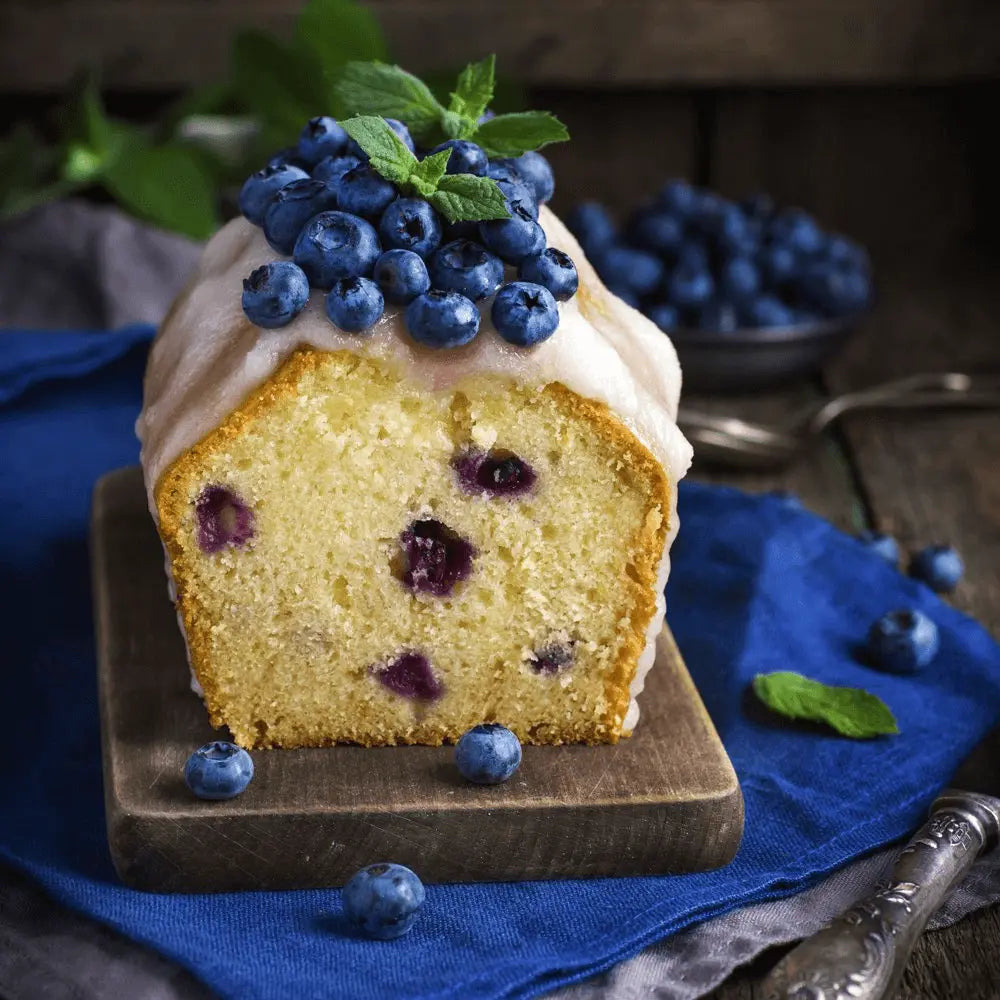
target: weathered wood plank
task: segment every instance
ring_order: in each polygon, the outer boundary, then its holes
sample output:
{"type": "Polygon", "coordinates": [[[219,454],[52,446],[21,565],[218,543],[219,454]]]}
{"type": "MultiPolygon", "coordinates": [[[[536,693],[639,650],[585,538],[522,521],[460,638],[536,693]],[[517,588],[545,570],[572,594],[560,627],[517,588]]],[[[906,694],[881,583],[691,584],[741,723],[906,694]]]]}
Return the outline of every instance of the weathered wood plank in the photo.
{"type": "Polygon", "coordinates": [[[330,748],[255,753],[255,781],[237,800],[210,803],[194,799],[182,784],[183,763],[195,747],[215,738],[202,705],[191,692],[183,644],[164,585],[161,548],[146,507],[140,472],[136,467],[105,476],[95,491],[93,521],[94,575],[107,820],[111,854],[121,878],[130,886],[161,891],[202,891],[340,885],[361,866],[386,857],[417,868],[427,881],[493,881],[694,871],[721,866],[734,856],[742,833],[742,799],[733,770],[668,632],[664,631],[643,698],[645,718],[633,737],[613,747],[526,747],[518,778],[492,788],[474,786],[457,776],[449,747],[330,748]],[[226,839],[227,852],[204,852],[204,841],[217,837],[226,839]],[[481,819],[490,813],[488,837],[481,819]]]}
{"type": "Polygon", "coordinates": [[[553,111],[565,122],[573,140],[545,148],[545,154],[552,163],[557,181],[553,208],[562,215],[576,202],[585,199],[599,199],[620,216],[635,206],[642,197],[654,194],[669,176],[692,177],[696,174],[696,147],[697,127],[695,97],[689,94],[667,94],[651,92],[624,93],[618,92],[594,93],[539,90],[532,94],[532,106],[553,111]]]}
{"type": "Polygon", "coordinates": [[[724,193],[738,198],[758,189],[769,192],[779,203],[804,206],[827,228],[842,230],[870,247],[877,266],[887,261],[941,258],[966,247],[978,233],[995,232],[996,200],[985,197],[1000,166],[1000,154],[983,144],[982,125],[1000,95],[996,85],[905,91],[895,89],[721,93],[716,99],[711,158],[711,183],[724,193]]]}
{"type": "MultiPolygon", "coordinates": [[[[980,78],[1000,73],[1000,7],[986,0],[887,0],[876,5],[863,0],[733,0],[621,0],[613,5],[596,0],[508,1],[500,18],[494,5],[452,0],[378,0],[372,4],[399,59],[416,69],[453,68],[473,54],[496,50],[505,72],[533,83],[582,86],[699,83],[925,82],[980,78]]],[[[82,64],[99,63],[106,67],[108,83],[116,87],[166,89],[216,78],[224,68],[229,37],[236,28],[252,25],[286,33],[300,5],[299,0],[148,0],[140,5],[122,0],[7,0],[0,11],[0,88],[19,91],[46,90],[64,85],[82,64]]]]}

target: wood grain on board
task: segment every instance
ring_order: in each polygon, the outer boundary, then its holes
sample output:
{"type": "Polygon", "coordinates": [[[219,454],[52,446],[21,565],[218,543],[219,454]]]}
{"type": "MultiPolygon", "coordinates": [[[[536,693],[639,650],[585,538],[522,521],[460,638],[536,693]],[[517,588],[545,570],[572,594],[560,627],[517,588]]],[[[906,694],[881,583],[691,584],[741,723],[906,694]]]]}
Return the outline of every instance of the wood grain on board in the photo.
{"type": "Polygon", "coordinates": [[[191,692],[184,648],[164,582],[162,550],[148,513],[139,469],[131,468],[104,476],[95,490],[92,537],[107,818],[111,854],[121,878],[129,885],[163,892],[338,886],[363,865],[387,858],[418,869],[425,881],[490,881],[696,871],[723,865],[735,854],[742,832],[742,799],[733,770],[668,632],[664,632],[643,699],[645,718],[633,737],[613,747],[527,747],[517,777],[498,787],[473,786],[458,776],[449,747],[336,748],[254,753],[256,776],[247,791],[231,802],[201,802],[188,792],[181,777],[188,754],[215,737],[200,700],[191,692]],[[204,850],[211,840],[225,840],[225,851],[204,850]]]}
{"type": "MultiPolygon", "coordinates": [[[[500,17],[496,5],[458,0],[378,0],[370,4],[384,29],[394,58],[416,70],[450,69],[489,51],[496,51],[506,73],[530,83],[592,87],[610,84],[630,86],[736,83],[935,82],[980,78],[1000,72],[1000,7],[988,0],[841,0],[618,0],[614,4],[595,0],[506,0],[500,17]]],[[[110,87],[163,90],[216,79],[225,71],[230,36],[236,29],[253,26],[287,35],[301,5],[300,0],[122,0],[6,0],[0,8],[0,88],[24,92],[63,87],[81,66],[103,64],[110,87]]]]}

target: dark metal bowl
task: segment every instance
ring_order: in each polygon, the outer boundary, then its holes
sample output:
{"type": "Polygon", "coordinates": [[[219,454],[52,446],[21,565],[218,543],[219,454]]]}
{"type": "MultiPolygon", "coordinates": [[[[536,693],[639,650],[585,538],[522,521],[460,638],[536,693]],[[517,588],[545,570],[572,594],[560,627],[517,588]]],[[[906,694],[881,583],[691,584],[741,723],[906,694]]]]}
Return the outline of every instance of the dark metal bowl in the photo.
{"type": "Polygon", "coordinates": [[[771,328],[747,328],[729,333],[723,333],[686,328],[672,331],[669,335],[678,353],[683,373],[683,388],[699,391],[716,392],[752,391],[774,387],[813,374],[841,349],[865,314],[856,314],[845,317],[771,328]]]}

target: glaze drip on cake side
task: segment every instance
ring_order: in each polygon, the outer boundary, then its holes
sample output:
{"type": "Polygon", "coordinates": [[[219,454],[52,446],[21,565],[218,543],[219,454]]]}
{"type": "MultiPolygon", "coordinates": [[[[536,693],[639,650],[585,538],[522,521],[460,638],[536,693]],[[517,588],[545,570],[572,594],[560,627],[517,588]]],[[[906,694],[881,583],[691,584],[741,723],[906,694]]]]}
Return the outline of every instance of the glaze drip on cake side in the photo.
{"type": "MultiPolygon", "coordinates": [[[[663,590],[669,571],[668,549],[677,531],[676,485],[689,466],[692,451],[675,424],[681,378],[676,355],[668,338],[643,316],[610,294],[597,277],[574,238],[544,206],[539,217],[549,244],[569,253],[577,263],[581,285],[575,298],[559,304],[560,324],[552,338],[530,349],[516,348],[498,337],[485,316],[479,336],[466,347],[440,352],[417,345],[407,334],[399,308],[389,308],[368,336],[348,335],[332,325],[323,311],[322,294],[314,291],[308,305],[292,323],[281,329],[263,330],[249,323],[241,310],[239,291],[243,277],[275,256],[259,230],[241,218],[230,223],[208,243],[198,270],[166,319],[153,346],[146,375],[144,408],[137,423],[150,508],[156,518],[153,490],[163,474],[178,457],[217,427],[301,345],[324,351],[349,351],[378,361],[429,392],[461,389],[463,381],[488,374],[530,387],[560,383],[582,397],[604,402],[663,466],[670,483],[669,535],[659,567],[657,604],[630,689],[632,700],[623,728],[628,733],[639,719],[636,699],[655,654],[655,640],[663,621],[663,590]]],[[[496,442],[476,441],[476,445],[488,450],[496,442]]]]}

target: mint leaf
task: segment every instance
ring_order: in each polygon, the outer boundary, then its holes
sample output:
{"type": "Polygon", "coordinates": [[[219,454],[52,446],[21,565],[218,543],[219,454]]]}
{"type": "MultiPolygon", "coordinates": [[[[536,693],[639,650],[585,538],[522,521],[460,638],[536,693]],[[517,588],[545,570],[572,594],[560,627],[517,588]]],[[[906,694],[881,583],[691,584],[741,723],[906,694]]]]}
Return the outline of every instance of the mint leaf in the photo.
{"type": "Polygon", "coordinates": [[[415,164],[408,179],[409,184],[422,198],[427,198],[437,190],[440,181],[445,175],[447,164],[452,152],[451,147],[428,156],[415,164]]]}
{"type": "MultiPolygon", "coordinates": [[[[368,9],[349,0],[309,0],[301,10],[295,26],[294,42],[297,49],[314,53],[326,74],[331,75],[351,60],[384,60],[388,55],[386,43],[378,21],[368,9]]],[[[315,114],[323,113],[321,108],[311,112],[315,114]]]]}
{"type": "Polygon", "coordinates": [[[233,42],[231,74],[233,92],[235,99],[260,121],[262,132],[274,146],[293,142],[308,119],[324,112],[327,103],[319,60],[310,52],[298,52],[260,31],[246,30],[238,34],[233,42]]]}
{"type": "Polygon", "coordinates": [[[359,116],[344,120],[340,123],[345,130],[359,145],[369,157],[372,167],[383,177],[396,184],[406,183],[418,162],[414,156],[383,118],[375,116],[359,116]]]}
{"type": "Polygon", "coordinates": [[[401,120],[407,125],[414,138],[421,141],[433,134],[444,111],[427,86],[420,80],[399,67],[376,62],[349,62],[344,68],[334,88],[336,96],[348,113],[368,116],[372,115],[401,120]]]}
{"type": "Polygon", "coordinates": [[[766,674],[758,674],[753,681],[753,689],[758,698],[772,710],[787,717],[826,723],[843,736],[860,739],[900,732],[891,710],[876,696],[861,689],[825,685],[794,672],[773,672],[766,674]]]}
{"type": "Polygon", "coordinates": [[[485,110],[493,96],[495,83],[495,55],[491,54],[480,62],[468,64],[459,75],[455,90],[450,96],[449,110],[470,121],[474,132],[477,120],[485,110]]]}
{"type": "Polygon", "coordinates": [[[165,228],[199,239],[208,237],[218,225],[214,188],[211,178],[198,153],[188,148],[174,144],[151,147],[142,140],[135,140],[127,145],[106,169],[102,177],[103,183],[119,202],[135,214],[165,228]]]}
{"type": "Polygon", "coordinates": [[[505,219],[510,217],[504,196],[494,180],[469,174],[444,175],[440,180],[437,190],[427,199],[449,222],[505,219]]]}
{"type": "Polygon", "coordinates": [[[480,146],[492,157],[516,157],[527,151],[540,148],[546,144],[568,140],[569,136],[567,129],[556,117],[547,112],[528,111],[498,116],[480,125],[469,138],[480,146]]]}

